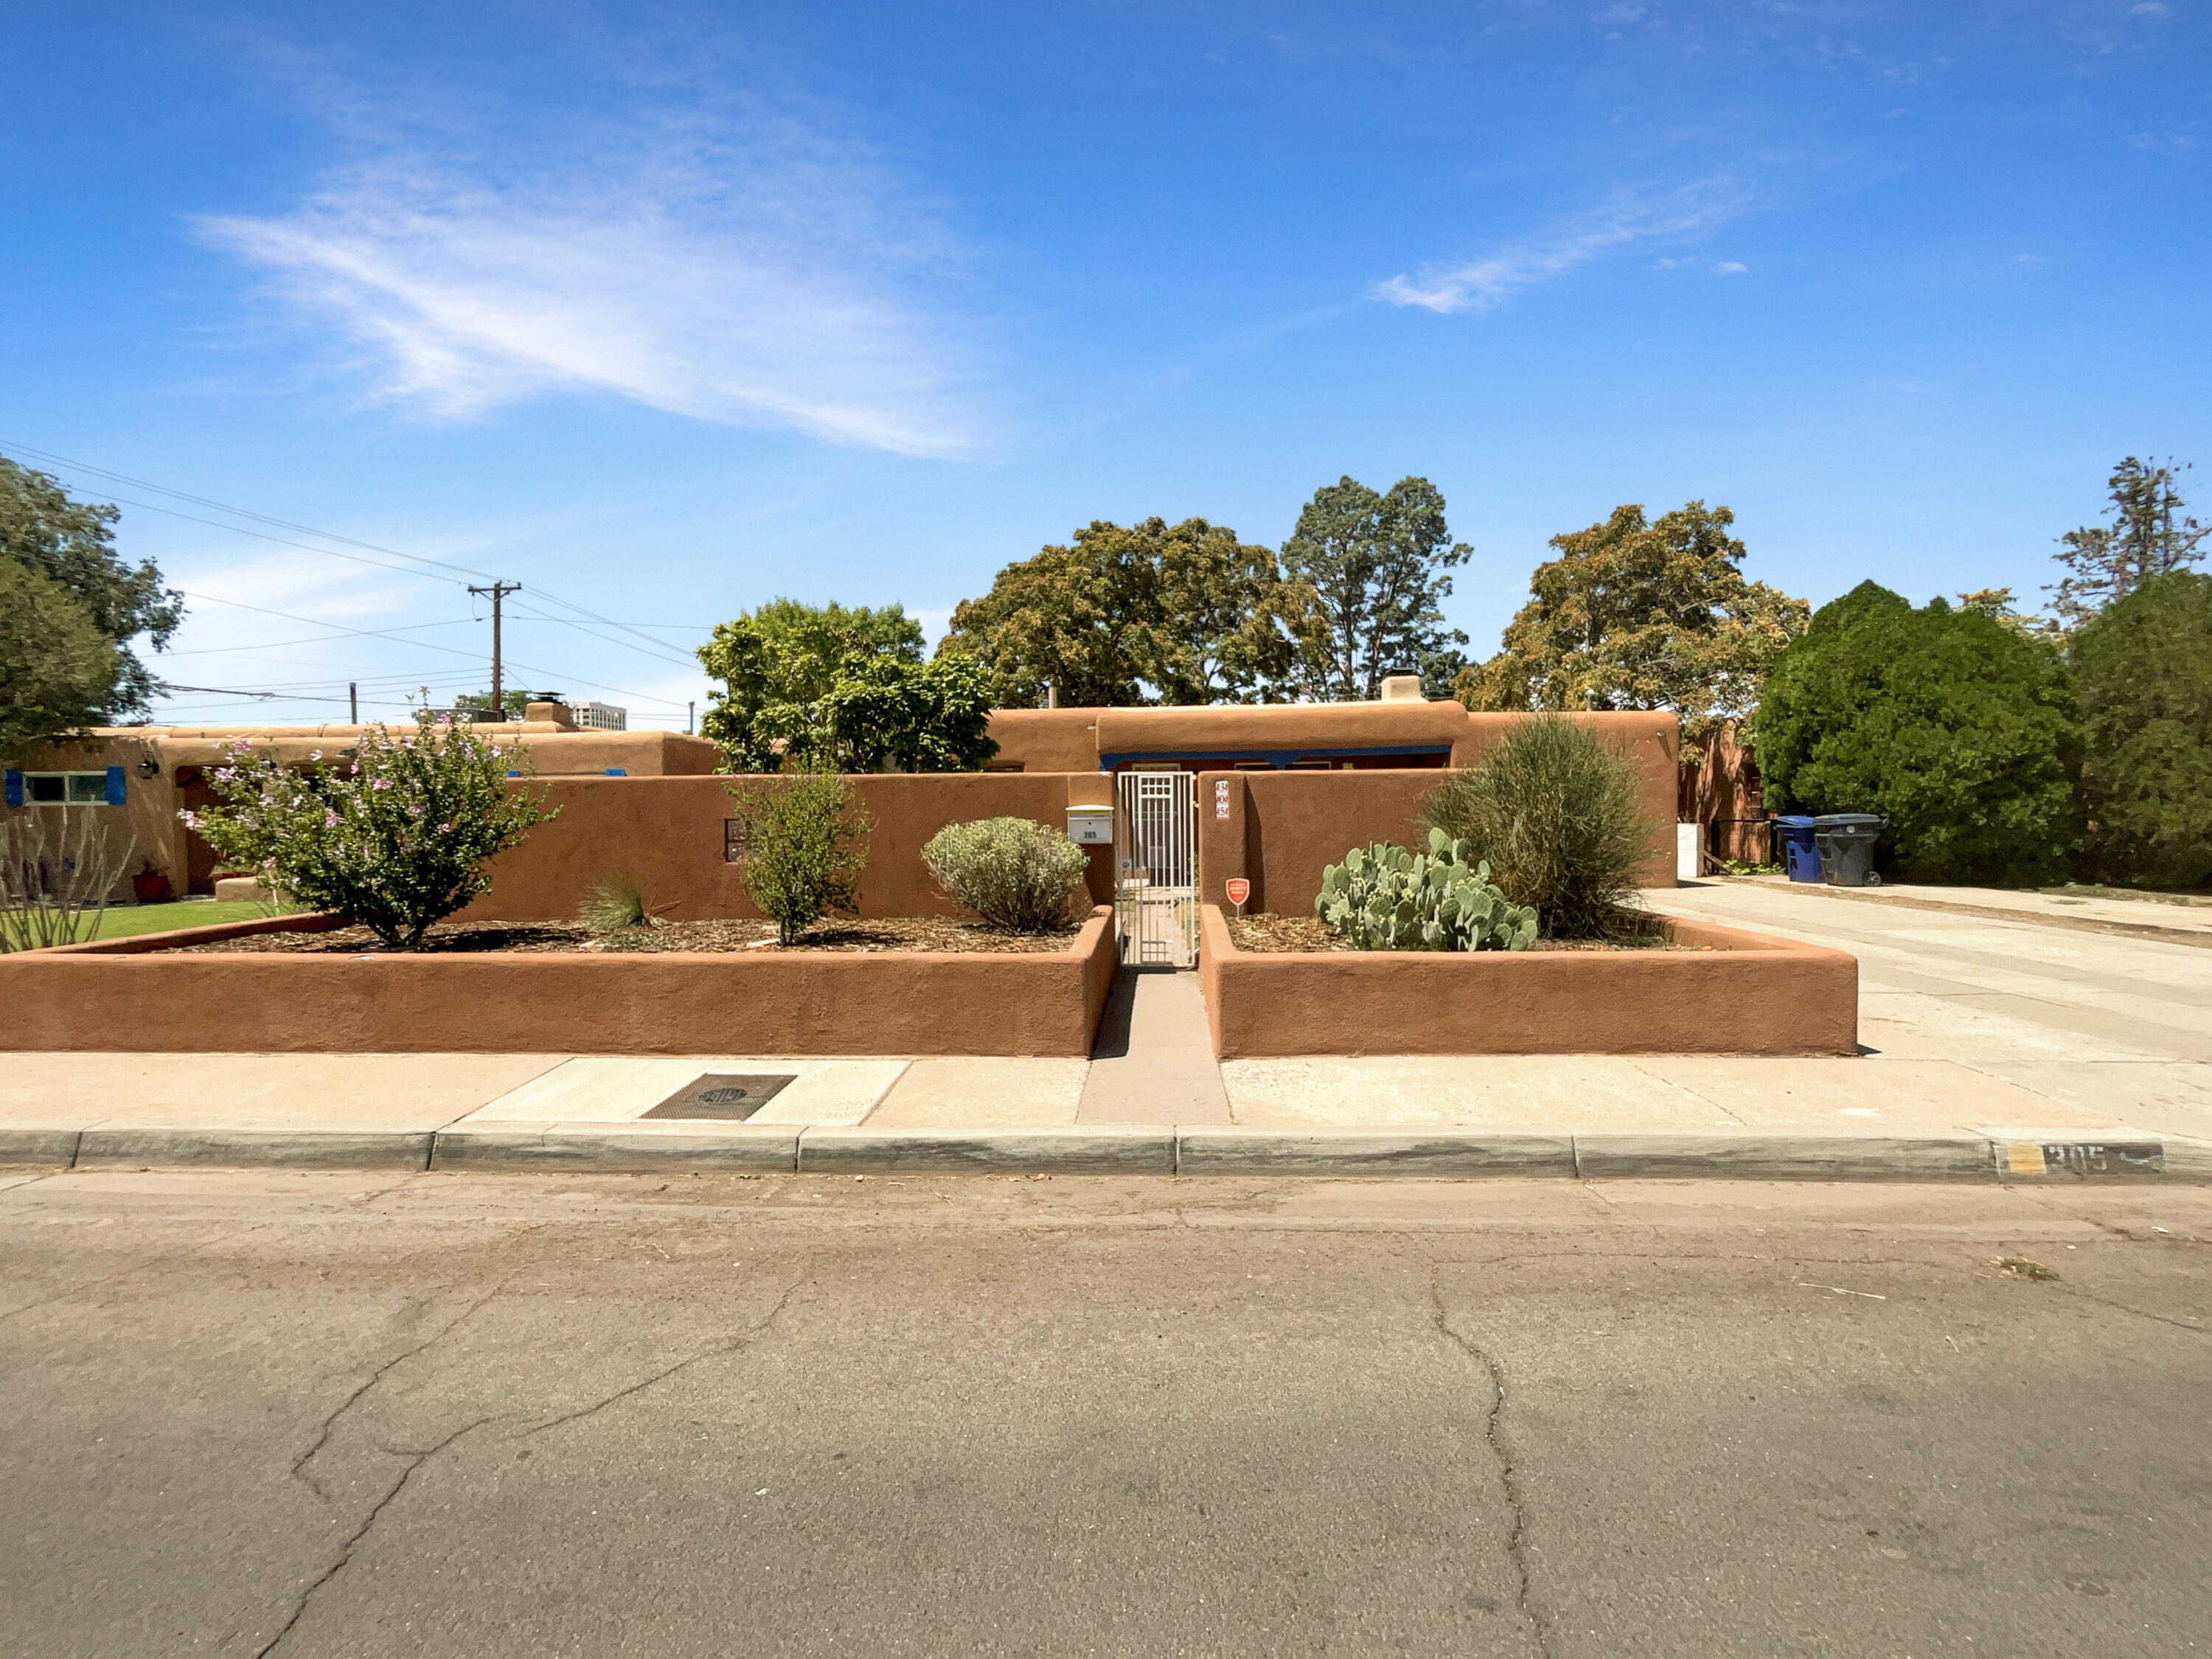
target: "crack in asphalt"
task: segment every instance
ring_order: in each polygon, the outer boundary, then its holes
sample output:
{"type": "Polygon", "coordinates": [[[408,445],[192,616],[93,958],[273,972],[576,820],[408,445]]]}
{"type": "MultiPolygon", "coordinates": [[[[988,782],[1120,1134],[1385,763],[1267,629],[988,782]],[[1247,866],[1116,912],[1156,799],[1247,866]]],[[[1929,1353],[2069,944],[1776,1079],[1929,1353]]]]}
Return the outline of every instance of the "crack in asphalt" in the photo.
{"type": "Polygon", "coordinates": [[[801,1279],[788,1285],[768,1314],[738,1336],[701,1351],[579,1409],[536,1424],[513,1438],[527,1439],[589,1416],[654,1385],[706,1359],[744,1350],[768,1331],[781,1316],[793,1296],[807,1280],[801,1279]]]}
{"type": "Polygon", "coordinates": [[[1517,1466],[1501,1437],[1502,1417],[1506,1401],[1506,1383],[1502,1367],[1490,1354],[1450,1327],[1439,1283],[1440,1266],[1431,1264],[1429,1289],[1435,1327],[1443,1337],[1482,1367],[1492,1384],[1492,1401],[1484,1421],[1484,1440],[1498,1468],[1511,1522],[1505,1548],[1517,1576],[1517,1608],[1528,1626],[1538,1659],[1547,1659],[1552,1651],[1548,1620],[1535,1605],[1527,1553],[1528,1516],[1517,1466]]]}
{"type": "Polygon", "coordinates": [[[293,1461],[289,1473],[325,1502],[330,1501],[330,1493],[307,1470],[307,1466],[325,1449],[340,1420],[395,1368],[435,1346],[502,1292],[508,1279],[501,1280],[434,1333],[380,1365],[325,1418],[313,1443],[293,1461]]]}
{"type": "Polygon", "coordinates": [[[354,1553],[386,1509],[398,1498],[420,1468],[461,1437],[493,1419],[487,1416],[459,1428],[427,1449],[383,1448],[389,1455],[408,1456],[411,1461],[381,1498],[376,1502],[340,1548],[337,1559],[301,1593],[289,1616],[270,1641],[256,1651],[255,1659],[264,1659],[290,1635],[315,1595],[349,1564],[354,1553]]]}

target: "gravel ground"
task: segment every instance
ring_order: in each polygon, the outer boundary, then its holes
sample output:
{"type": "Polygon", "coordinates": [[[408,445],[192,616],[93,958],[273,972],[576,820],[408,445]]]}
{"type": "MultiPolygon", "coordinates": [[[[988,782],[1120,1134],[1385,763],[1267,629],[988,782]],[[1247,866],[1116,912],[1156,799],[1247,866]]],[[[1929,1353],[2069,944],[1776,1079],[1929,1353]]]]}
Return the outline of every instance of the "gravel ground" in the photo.
{"type": "MultiPolygon", "coordinates": [[[[443,922],[433,926],[420,948],[426,952],[720,952],[743,951],[781,951],[775,923],[766,920],[660,922],[653,927],[599,935],[578,922],[443,922]]],[[[908,918],[824,921],[804,933],[793,951],[899,951],[1038,953],[1067,950],[1078,935],[1075,928],[1048,935],[1008,935],[950,918],[908,918]]],[[[261,952],[360,954],[385,949],[368,928],[356,926],[320,933],[269,933],[183,947],[193,952],[261,952]]]]}

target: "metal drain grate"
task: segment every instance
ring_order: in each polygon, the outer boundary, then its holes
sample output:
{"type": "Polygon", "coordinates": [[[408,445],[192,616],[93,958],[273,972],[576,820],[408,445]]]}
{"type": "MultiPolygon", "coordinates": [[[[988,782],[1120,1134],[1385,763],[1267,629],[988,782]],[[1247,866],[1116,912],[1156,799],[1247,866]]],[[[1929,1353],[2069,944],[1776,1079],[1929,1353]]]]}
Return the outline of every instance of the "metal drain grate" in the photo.
{"type": "Polygon", "coordinates": [[[641,1115],[648,1119],[746,1121],[796,1078],[794,1074],[703,1074],[641,1115]]]}

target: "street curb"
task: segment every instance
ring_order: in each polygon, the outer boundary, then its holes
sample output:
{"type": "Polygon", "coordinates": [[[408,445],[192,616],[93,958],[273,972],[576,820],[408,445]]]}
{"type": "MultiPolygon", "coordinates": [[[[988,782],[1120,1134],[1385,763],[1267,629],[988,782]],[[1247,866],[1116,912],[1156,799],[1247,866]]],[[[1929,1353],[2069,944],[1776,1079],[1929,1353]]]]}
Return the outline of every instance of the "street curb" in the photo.
{"type": "Polygon", "coordinates": [[[386,1169],[422,1170],[428,1167],[431,1132],[88,1128],[81,1134],[72,1167],[80,1170],[198,1167],[270,1167],[334,1170],[386,1169]]]}
{"type": "Polygon", "coordinates": [[[1059,1127],[999,1131],[936,1130],[872,1130],[863,1127],[807,1127],[799,1140],[799,1168],[801,1172],[894,1172],[901,1170],[1124,1174],[1173,1174],[1176,1167],[1176,1130],[1165,1126],[1120,1128],[1059,1127]]]}
{"type": "Polygon", "coordinates": [[[620,1173],[686,1170],[792,1172],[797,1168],[800,1127],[734,1123],[711,1130],[637,1131],[621,1126],[558,1125],[444,1130],[437,1133],[428,1166],[436,1170],[553,1170],[620,1173]]]}
{"type": "Polygon", "coordinates": [[[1998,1178],[1990,1140],[1987,1137],[1929,1138],[1802,1136],[1711,1133],[1623,1133],[1579,1134],[1574,1137],[1576,1174],[1583,1180],[1716,1179],[1846,1181],[1854,1180],[1975,1182],[1998,1178]]]}
{"type": "Polygon", "coordinates": [[[1569,1136],[1439,1130],[1339,1129],[1291,1130],[1206,1127],[1178,1131],[1176,1158],[1176,1173],[1188,1175],[1297,1175],[1454,1177],[1573,1177],[1576,1172],[1574,1140],[1569,1136]]]}
{"type": "Polygon", "coordinates": [[[2212,1183],[2212,1139],[2138,1135],[2098,1139],[2075,1133],[2021,1130],[1950,1137],[1820,1136],[1716,1132],[1549,1133],[1389,1127],[1294,1128],[1141,1126],[899,1130],[733,1123],[706,1127],[539,1122],[412,1132],[254,1129],[0,1129],[0,1167],[98,1170],[214,1168],[545,1172],[1000,1173],[1463,1179],[1857,1181],[2033,1184],[2121,1181],[2212,1183]]]}
{"type": "Polygon", "coordinates": [[[17,1167],[72,1167],[76,1160],[82,1131],[73,1130],[9,1128],[0,1130],[0,1165],[17,1167]]]}

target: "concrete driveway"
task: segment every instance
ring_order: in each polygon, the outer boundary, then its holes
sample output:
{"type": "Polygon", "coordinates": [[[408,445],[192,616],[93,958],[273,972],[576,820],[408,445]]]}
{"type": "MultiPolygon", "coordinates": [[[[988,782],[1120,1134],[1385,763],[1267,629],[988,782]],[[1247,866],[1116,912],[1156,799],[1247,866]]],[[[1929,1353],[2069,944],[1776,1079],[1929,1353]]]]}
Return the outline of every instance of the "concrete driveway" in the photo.
{"type": "MultiPolygon", "coordinates": [[[[1871,1055],[1892,1061],[1939,1061],[2031,1091],[2055,1103],[2168,1134],[2212,1135],[2212,948],[1861,900],[1769,883],[1709,882],[1645,895],[1656,908],[1849,950],[1861,960],[1861,1046],[1871,1055]]],[[[2129,919],[2151,921],[2164,907],[2138,903],[2125,908],[2129,919]]]]}

